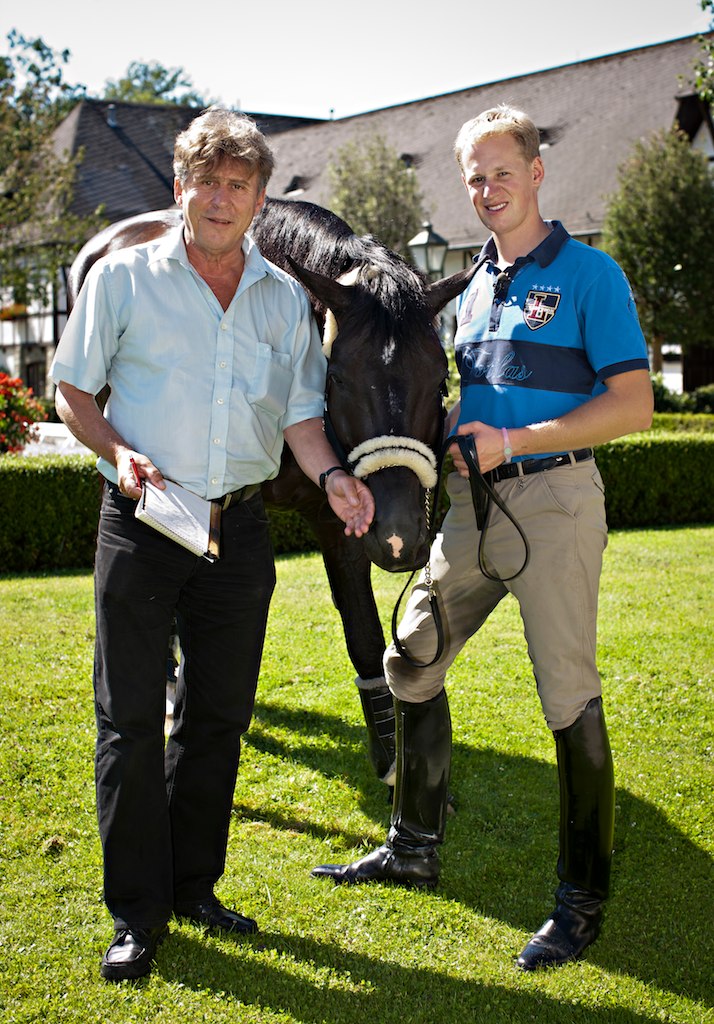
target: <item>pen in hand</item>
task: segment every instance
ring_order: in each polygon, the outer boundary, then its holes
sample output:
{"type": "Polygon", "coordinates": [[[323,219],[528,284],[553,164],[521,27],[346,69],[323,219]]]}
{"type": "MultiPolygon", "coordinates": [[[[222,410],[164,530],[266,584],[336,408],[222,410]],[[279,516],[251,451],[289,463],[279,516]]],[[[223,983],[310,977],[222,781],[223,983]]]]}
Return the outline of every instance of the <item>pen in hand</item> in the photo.
{"type": "Polygon", "coordinates": [[[142,486],[141,478],[140,478],[138,470],[137,465],[133,457],[130,457],[129,461],[135,480],[137,487],[141,488],[142,486]]]}

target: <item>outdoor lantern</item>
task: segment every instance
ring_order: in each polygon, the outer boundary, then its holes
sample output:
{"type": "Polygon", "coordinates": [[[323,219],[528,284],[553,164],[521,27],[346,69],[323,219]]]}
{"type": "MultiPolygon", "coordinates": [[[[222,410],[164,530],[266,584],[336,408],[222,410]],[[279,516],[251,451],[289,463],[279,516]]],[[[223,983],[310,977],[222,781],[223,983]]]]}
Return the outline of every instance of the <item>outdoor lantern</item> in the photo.
{"type": "Polygon", "coordinates": [[[442,277],[448,245],[447,241],[435,232],[430,222],[424,222],[421,230],[407,244],[415,265],[432,279],[436,280],[442,277]]]}

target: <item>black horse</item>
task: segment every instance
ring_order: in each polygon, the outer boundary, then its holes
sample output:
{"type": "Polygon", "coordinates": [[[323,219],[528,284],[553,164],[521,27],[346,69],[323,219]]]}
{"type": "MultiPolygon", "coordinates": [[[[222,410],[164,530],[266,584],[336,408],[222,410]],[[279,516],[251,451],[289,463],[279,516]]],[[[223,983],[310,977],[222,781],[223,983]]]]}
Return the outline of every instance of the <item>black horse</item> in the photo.
{"type": "MultiPolygon", "coordinates": [[[[344,467],[370,484],[377,510],[369,533],[360,539],[345,536],[343,525],[330,509],[323,493],[301,472],[286,445],[279,475],[262,486],[267,507],[298,510],[309,524],[319,543],[335,605],[341,617],[349,656],[358,674],[357,683],[367,727],[370,757],[378,777],[389,784],[393,781],[394,719],[391,696],[384,682],[382,663],[385,641],[370,581],[370,562],[390,571],[409,571],[424,565],[429,554],[429,496],[436,483],[436,456],[441,442],[447,361],[433,322],[440,309],[467,286],[472,268],[430,285],[411,265],[371,236],[357,237],[345,222],[327,210],[310,203],[268,199],[250,231],[264,256],[300,280],[309,294],[323,337],[328,363],[325,408],[325,429],[344,467]]],[[[70,307],[92,263],[108,252],[159,237],[180,225],[180,210],[148,213],[111,225],[88,242],[78,255],[68,275],[68,294],[70,307]]]]}

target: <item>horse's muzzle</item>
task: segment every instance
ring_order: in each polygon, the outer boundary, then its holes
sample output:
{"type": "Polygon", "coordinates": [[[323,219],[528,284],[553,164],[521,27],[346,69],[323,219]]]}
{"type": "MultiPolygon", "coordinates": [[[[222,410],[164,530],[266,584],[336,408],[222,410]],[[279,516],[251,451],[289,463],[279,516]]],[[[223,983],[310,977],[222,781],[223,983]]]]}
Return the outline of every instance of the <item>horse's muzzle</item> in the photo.
{"type": "Polygon", "coordinates": [[[366,552],[370,560],[380,568],[390,572],[403,572],[423,568],[429,557],[429,546],[425,521],[418,516],[408,525],[410,529],[401,531],[397,528],[389,527],[385,529],[377,516],[369,531],[363,538],[366,552]]]}

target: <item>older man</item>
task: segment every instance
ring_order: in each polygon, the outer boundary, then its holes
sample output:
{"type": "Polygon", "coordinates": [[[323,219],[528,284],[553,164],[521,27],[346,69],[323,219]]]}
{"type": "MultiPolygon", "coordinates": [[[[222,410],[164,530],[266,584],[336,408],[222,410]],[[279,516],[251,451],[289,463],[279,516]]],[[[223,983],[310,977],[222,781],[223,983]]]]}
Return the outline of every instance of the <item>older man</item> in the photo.
{"type": "Polygon", "coordinates": [[[223,871],[241,737],[250,723],[275,572],[260,484],[278,473],[284,438],[307,476],[324,486],[332,508],[357,537],[367,531],[374,512],[370,490],[341,470],[321,428],[325,365],[306,296],[295,281],[263,258],[246,232],[263,203],[274,160],[263,136],[249,118],[216,108],[197,117],[175,142],[175,198],[183,213],[183,227],[167,237],[109,255],[92,267],[63,335],[52,368],[58,412],[76,436],[99,456],[98,466],[106,478],[98,534],[95,577],[97,634],[94,679],[97,723],[96,780],[99,823],[104,855],[104,894],[116,931],[100,965],[102,977],[114,981],[146,975],[172,914],[236,935],[256,931],[256,922],[221,905],[213,890],[223,871]],[[144,481],[163,489],[164,477],[221,506],[221,555],[215,563],[199,558],[134,517],[144,481]],[[183,653],[173,730],[164,750],[163,726],[166,647],[175,614],[183,653]],[[93,398],[106,383],[112,389],[103,415],[93,398]]]}

